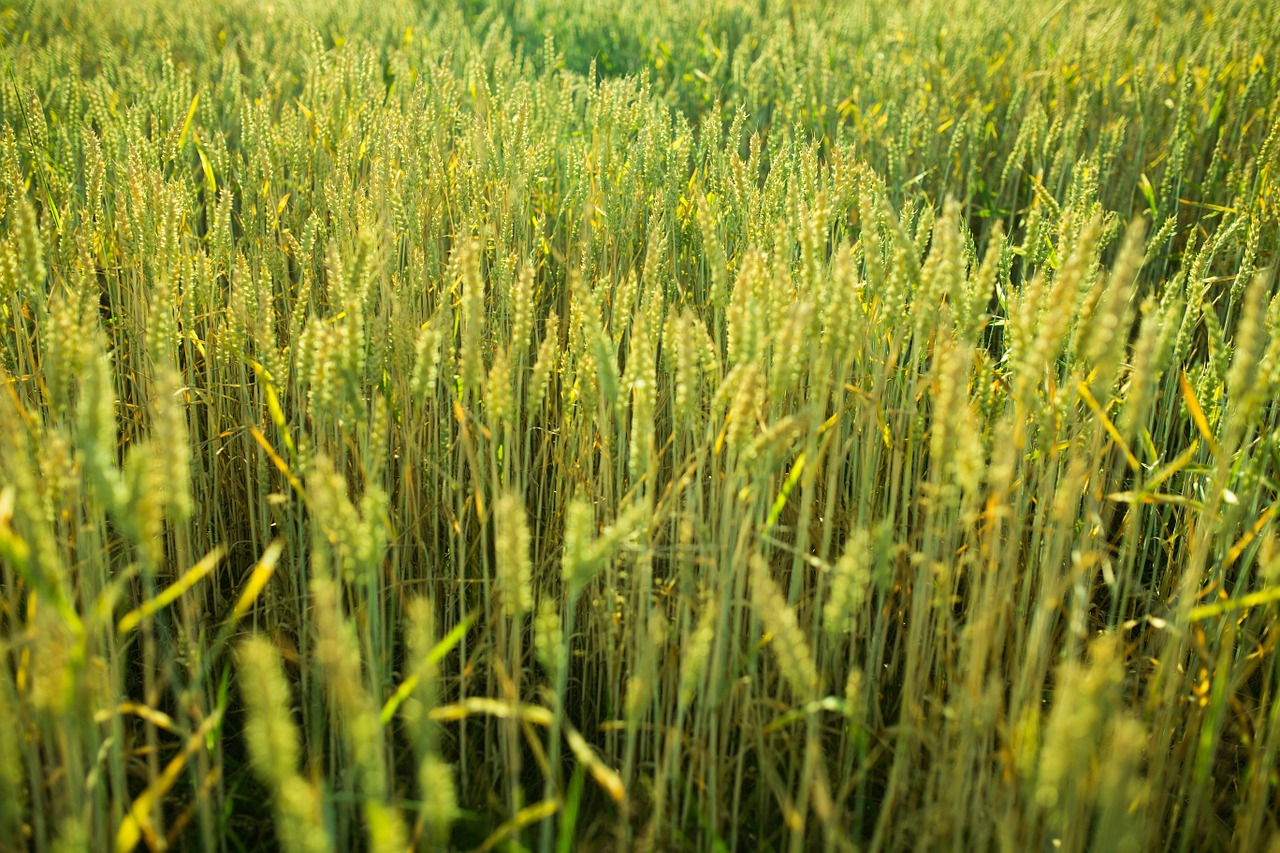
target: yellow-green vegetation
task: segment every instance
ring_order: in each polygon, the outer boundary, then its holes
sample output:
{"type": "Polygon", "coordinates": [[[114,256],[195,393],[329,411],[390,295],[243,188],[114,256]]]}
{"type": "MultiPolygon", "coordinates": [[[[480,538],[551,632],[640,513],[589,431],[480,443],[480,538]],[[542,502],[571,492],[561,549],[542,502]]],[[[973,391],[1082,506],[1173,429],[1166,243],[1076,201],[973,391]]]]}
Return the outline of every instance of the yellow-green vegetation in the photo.
{"type": "Polygon", "coordinates": [[[1275,268],[1280,221],[1280,4],[1255,0],[794,0],[455,0],[20,0],[4,0],[0,29],[0,850],[1106,850],[1276,850],[1280,833],[1280,311],[1275,268]]]}

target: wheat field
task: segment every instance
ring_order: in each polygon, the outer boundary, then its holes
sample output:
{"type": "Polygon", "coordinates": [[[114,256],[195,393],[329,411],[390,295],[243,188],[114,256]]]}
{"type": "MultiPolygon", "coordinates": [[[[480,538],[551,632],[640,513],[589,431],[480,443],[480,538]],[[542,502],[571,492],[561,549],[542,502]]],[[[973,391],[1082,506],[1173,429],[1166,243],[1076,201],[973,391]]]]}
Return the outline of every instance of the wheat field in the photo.
{"type": "Polygon", "coordinates": [[[0,804],[0,851],[898,851],[1280,851],[1280,45],[1280,5],[1260,0],[911,0],[653,0],[376,0],[8,0],[0,5],[0,804]]]}

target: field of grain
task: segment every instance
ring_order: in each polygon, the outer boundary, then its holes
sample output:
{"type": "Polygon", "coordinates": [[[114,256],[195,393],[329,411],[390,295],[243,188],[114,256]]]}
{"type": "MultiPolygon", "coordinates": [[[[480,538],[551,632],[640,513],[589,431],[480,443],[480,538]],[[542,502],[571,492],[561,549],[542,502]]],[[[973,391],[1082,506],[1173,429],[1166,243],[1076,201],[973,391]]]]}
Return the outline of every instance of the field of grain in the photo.
{"type": "Polygon", "coordinates": [[[1280,850],[1280,4],[1256,0],[658,0],[640,5],[601,0],[4,0],[0,5],[0,832],[0,851],[515,851],[1280,850]]]}

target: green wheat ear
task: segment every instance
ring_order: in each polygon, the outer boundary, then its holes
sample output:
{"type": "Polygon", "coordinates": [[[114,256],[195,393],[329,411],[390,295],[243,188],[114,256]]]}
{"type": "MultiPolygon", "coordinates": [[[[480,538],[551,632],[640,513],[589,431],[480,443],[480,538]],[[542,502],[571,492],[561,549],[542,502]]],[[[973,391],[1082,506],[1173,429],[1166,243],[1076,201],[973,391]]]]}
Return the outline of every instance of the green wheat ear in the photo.
{"type": "Polygon", "coordinates": [[[242,672],[240,685],[247,709],[246,738],[254,771],[270,792],[276,816],[276,827],[283,848],[294,853],[307,853],[331,849],[331,842],[324,826],[319,792],[299,774],[300,733],[293,718],[292,694],[281,668],[278,651],[272,642],[260,636],[253,636],[241,642],[238,651],[238,659],[242,672]]]}
{"type": "Polygon", "coordinates": [[[518,495],[508,493],[499,498],[494,508],[496,569],[500,584],[500,593],[504,609],[513,620],[518,620],[533,608],[532,565],[530,554],[531,538],[524,506],[518,495]]]}
{"type": "Polygon", "coordinates": [[[451,827],[460,814],[453,768],[440,757],[439,747],[444,728],[431,718],[431,711],[437,706],[439,694],[439,657],[445,643],[436,643],[434,627],[435,615],[430,598],[414,598],[407,606],[407,639],[409,646],[409,661],[416,667],[409,677],[413,681],[412,699],[403,706],[403,715],[418,764],[417,783],[421,805],[414,831],[420,833],[421,843],[428,848],[445,844],[451,827]]]}

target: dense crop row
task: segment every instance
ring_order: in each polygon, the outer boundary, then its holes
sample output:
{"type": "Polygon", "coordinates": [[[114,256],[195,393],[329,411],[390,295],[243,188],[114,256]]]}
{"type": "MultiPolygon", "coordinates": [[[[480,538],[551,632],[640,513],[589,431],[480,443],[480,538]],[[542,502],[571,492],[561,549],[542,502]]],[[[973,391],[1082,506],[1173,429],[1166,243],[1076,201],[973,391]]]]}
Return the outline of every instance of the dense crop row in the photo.
{"type": "Polygon", "coordinates": [[[0,10],[0,721],[0,849],[496,849],[1269,849],[1280,839],[1280,430],[1280,310],[1275,271],[1280,201],[1280,5],[1142,0],[819,2],[497,0],[492,3],[28,0],[0,10]]]}

